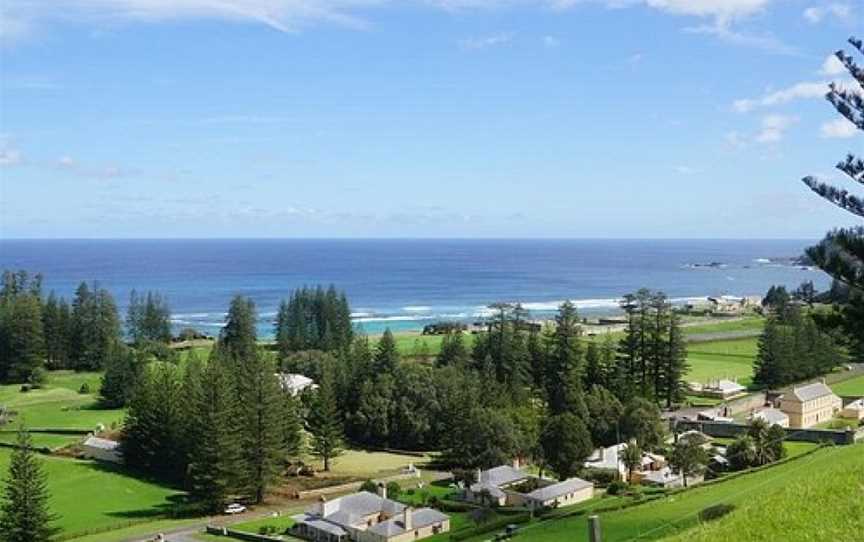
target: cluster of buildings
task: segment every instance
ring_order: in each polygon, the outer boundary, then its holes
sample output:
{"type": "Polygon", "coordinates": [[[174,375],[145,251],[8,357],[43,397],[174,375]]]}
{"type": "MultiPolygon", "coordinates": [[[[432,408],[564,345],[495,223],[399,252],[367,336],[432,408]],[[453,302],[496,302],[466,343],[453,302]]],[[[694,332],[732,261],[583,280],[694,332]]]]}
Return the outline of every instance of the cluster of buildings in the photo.
{"type": "Polygon", "coordinates": [[[291,529],[291,533],[303,538],[317,542],[405,542],[418,540],[449,531],[450,527],[450,520],[448,516],[432,508],[413,508],[387,498],[386,486],[379,484],[377,494],[363,491],[331,500],[321,497],[319,501],[302,514],[293,516],[295,523],[291,529]]]}
{"type": "Polygon", "coordinates": [[[572,505],[593,498],[594,488],[592,483],[579,478],[570,478],[563,481],[558,481],[529,474],[517,466],[502,465],[488,470],[477,470],[476,481],[464,490],[463,496],[467,501],[485,505],[514,506],[525,507],[530,509],[553,508],[572,505]]]}

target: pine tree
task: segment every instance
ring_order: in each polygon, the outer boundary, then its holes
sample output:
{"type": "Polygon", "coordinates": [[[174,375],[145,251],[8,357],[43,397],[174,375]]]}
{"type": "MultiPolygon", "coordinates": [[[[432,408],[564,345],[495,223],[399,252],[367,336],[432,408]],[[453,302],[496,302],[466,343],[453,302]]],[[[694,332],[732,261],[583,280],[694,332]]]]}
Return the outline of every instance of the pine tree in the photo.
{"type": "Polygon", "coordinates": [[[72,366],[78,370],[98,370],[104,368],[109,357],[114,353],[121,338],[119,318],[116,305],[110,293],[96,284],[91,288],[83,281],[77,290],[72,310],[72,333],[70,354],[72,366]]]}
{"type": "Polygon", "coordinates": [[[131,293],[126,322],[128,333],[134,344],[139,345],[147,342],[166,343],[170,342],[171,338],[170,309],[165,299],[159,293],[149,292],[140,297],[134,289],[131,293]]]}
{"type": "Polygon", "coordinates": [[[387,328],[378,343],[376,349],[374,359],[374,369],[377,375],[390,375],[394,374],[398,367],[400,358],[397,346],[393,335],[389,328],[387,328]]]}
{"type": "Polygon", "coordinates": [[[64,298],[57,298],[53,291],[49,295],[43,307],[42,313],[45,342],[46,363],[49,369],[58,369],[67,368],[69,361],[69,343],[71,335],[71,316],[69,307],[64,298]]]}
{"type": "MultiPolygon", "coordinates": [[[[807,254],[812,261],[824,271],[836,279],[860,291],[864,291],[864,226],[833,230],[817,245],[808,249],[807,254]]],[[[834,53],[861,89],[847,88],[832,82],[826,98],[843,117],[859,130],[864,130],[864,100],[860,93],[864,86],[864,67],[856,63],[853,57],[840,50],[834,53]]],[[[828,201],[846,210],[859,218],[864,218],[864,198],[851,194],[847,190],[826,184],[811,175],[802,180],[809,188],[828,201]]],[[[836,168],[848,176],[853,182],[864,185],[864,158],[848,154],[846,158],[837,164],[836,168]]],[[[847,41],[859,52],[864,54],[864,42],[853,37],[847,41]]]]}
{"type": "Polygon", "coordinates": [[[101,403],[107,408],[123,408],[130,399],[141,376],[143,370],[144,362],[135,350],[121,346],[115,355],[109,358],[105,371],[102,377],[100,389],[101,403]]]}
{"type": "Polygon", "coordinates": [[[251,358],[247,359],[236,367],[236,379],[239,393],[238,418],[241,422],[241,485],[245,493],[257,503],[261,503],[267,489],[277,477],[284,454],[283,450],[284,434],[279,409],[273,406],[279,404],[282,392],[275,374],[275,369],[271,360],[259,351],[251,358]]]}
{"type": "Polygon", "coordinates": [[[22,426],[18,431],[17,447],[12,453],[9,466],[9,473],[5,483],[2,502],[0,506],[0,540],[7,542],[49,542],[59,530],[50,525],[57,517],[50,512],[48,505],[49,495],[47,485],[46,476],[32,447],[32,440],[22,426]]]}
{"type": "Polygon", "coordinates": [[[687,361],[687,350],[686,341],[680,323],[680,319],[676,314],[672,313],[669,320],[669,328],[666,346],[665,359],[661,360],[662,366],[661,384],[668,409],[675,403],[683,400],[687,389],[685,376],[689,370],[689,365],[687,361]]]}
{"type": "Polygon", "coordinates": [[[22,292],[10,297],[4,297],[0,302],[0,381],[20,383],[29,381],[34,373],[41,369],[44,363],[45,350],[44,335],[40,299],[30,292],[22,292]]]}
{"type": "Polygon", "coordinates": [[[567,412],[550,417],[547,421],[540,436],[540,444],[545,462],[557,475],[560,480],[564,480],[573,476],[581,470],[582,466],[593,450],[590,434],[581,419],[572,413],[567,412]]]}
{"type": "Polygon", "coordinates": [[[223,354],[236,363],[241,363],[251,359],[256,355],[257,345],[257,332],[256,328],[257,316],[254,302],[250,299],[238,295],[232,299],[226,319],[226,324],[221,331],[219,341],[219,347],[223,354]]]}
{"type": "Polygon", "coordinates": [[[556,317],[555,329],[551,336],[546,370],[548,375],[546,379],[550,412],[554,415],[572,412],[583,420],[587,418],[587,413],[582,390],[582,353],[579,339],[581,334],[578,317],[575,306],[571,302],[567,301],[562,304],[556,317]]]}
{"type": "Polygon", "coordinates": [[[289,393],[283,393],[280,402],[281,408],[280,410],[282,447],[283,458],[286,462],[294,458],[302,456],[306,449],[299,401],[289,393]]]}
{"type": "Polygon", "coordinates": [[[324,471],[329,471],[333,459],[341,455],[343,444],[343,432],[342,419],[338,410],[332,382],[332,377],[329,367],[325,372],[307,418],[308,429],[312,436],[311,453],[323,461],[324,471]]]}
{"type": "Polygon", "coordinates": [[[191,400],[192,418],[194,419],[189,468],[190,493],[209,513],[220,513],[237,489],[237,471],[241,454],[236,401],[237,397],[233,384],[233,380],[226,363],[218,360],[211,360],[200,374],[200,384],[191,400]]]}
{"type": "Polygon", "coordinates": [[[437,367],[452,366],[462,367],[466,366],[470,359],[470,355],[465,345],[462,331],[457,330],[447,333],[443,338],[441,344],[440,352],[436,359],[436,363],[437,367]]]}
{"type": "Polygon", "coordinates": [[[583,384],[584,388],[588,389],[592,386],[597,385],[605,386],[605,373],[604,368],[601,363],[599,346],[594,342],[589,342],[585,354],[585,370],[583,376],[583,384]]]}

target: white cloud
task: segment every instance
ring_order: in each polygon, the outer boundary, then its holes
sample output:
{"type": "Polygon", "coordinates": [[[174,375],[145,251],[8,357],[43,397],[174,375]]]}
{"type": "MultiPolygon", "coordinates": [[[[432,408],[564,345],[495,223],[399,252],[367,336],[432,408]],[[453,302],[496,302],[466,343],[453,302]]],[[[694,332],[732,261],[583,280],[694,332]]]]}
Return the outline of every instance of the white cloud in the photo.
{"type": "Polygon", "coordinates": [[[823,123],[820,128],[821,137],[826,138],[850,138],[856,136],[858,133],[856,126],[843,117],[839,117],[834,120],[823,123]]]}
{"type": "Polygon", "coordinates": [[[746,17],[762,11],[772,0],[646,0],[647,5],[654,8],[676,14],[704,17],[712,17],[725,24],[732,20],[746,17]]]}
{"type": "Polygon", "coordinates": [[[812,24],[817,24],[829,17],[833,17],[842,20],[847,19],[850,15],[852,10],[850,6],[846,4],[841,4],[836,3],[825,6],[814,6],[806,8],[802,14],[805,19],[812,24]]]}
{"type": "Polygon", "coordinates": [[[690,166],[684,165],[678,165],[673,169],[678,173],[682,175],[692,175],[698,173],[697,169],[690,166]]]}
{"type": "Polygon", "coordinates": [[[843,74],[847,71],[843,63],[833,54],[826,58],[819,73],[828,76],[833,76],[843,74]]]}
{"type": "Polygon", "coordinates": [[[467,38],[460,41],[459,44],[463,49],[472,50],[477,50],[484,49],[505,44],[512,40],[512,34],[497,34],[488,36],[467,38]]]}
{"type": "Polygon", "coordinates": [[[755,141],[761,143],[774,143],[778,142],[784,137],[786,130],[798,121],[797,117],[775,114],[771,114],[762,118],[761,125],[761,129],[755,137],[755,141]]]}
{"type": "Polygon", "coordinates": [[[74,21],[98,26],[109,26],[132,22],[154,23],[167,20],[188,19],[216,19],[263,24],[283,32],[295,31],[300,27],[311,22],[329,22],[355,27],[366,26],[365,20],[353,14],[357,9],[377,6],[389,0],[54,0],[50,2],[33,2],[29,0],[4,0],[0,34],[5,42],[14,42],[29,37],[38,26],[63,21],[74,21]]]}
{"type": "Polygon", "coordinates": [[[22,163],[23,159],[20,151],[16,149],[3,147],[5,148],[0,148],[0,166],[4,167],[8,167],[18,165],[22,163]]]}
{"type": "Polygon", "coordinates": [[[542,38],[542,42],[545,48],[554,48],[560,46],[560,40],[552,35],[547,35],[542,38]]]}
{"type": "Polygon", "coordinates": [[[822,82],[801,82],[781,90],[772,92],[758,98],[739,99],[733,102],[732,106],[735,111],[743,113],[748,112],[761,107],[769,107],[782,104],[799,99],[823,98],[828,91],[828,82],[822,82]]]}
{"type": "Polygon", "coordinates": [[[729,131],[724,136],[724,141],[731,147],[735,149],[739,149],[743,148],[747,145],[746,138],[736,131],[729,131]]]}

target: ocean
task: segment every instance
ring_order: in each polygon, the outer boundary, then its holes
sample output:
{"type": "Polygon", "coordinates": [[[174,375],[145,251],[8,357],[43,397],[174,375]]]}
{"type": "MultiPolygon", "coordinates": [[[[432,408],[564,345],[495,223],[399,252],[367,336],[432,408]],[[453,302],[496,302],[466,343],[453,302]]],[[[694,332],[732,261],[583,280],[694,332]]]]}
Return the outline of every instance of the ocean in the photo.
{"type": "Polygon", "coordinates": [[[550,316],[564,299],[574,300],[583,315],[613,314],[621,295],[645,287],[661,290],[676,300],[709,296],[763,294],[772,283],[795,288],[803,281],[812,280],[820,290],[828,287],[829,279],[823,272],[792,263],[812,241],[802,240],[325,240],[254,239],[248,240],[0,240],[0,268],[42,272],[46,289],[70,298],[79,282],[95,280],[112,291],[122,311],[132,289],[158,291],[167,297],[172,309],[175,328],[193,327],[215,336],[223,322],[230,298],[237,293],[252,297],[260,315],[259,332],[263,337],[272,336],[273,320],[279,301],[300,285],[332,284],[348,293],[356,325],[369,334],[379,333],[386,327],[396,330],[414,330],[441,319],[471,320],[488,314],[488,304],[498,301],[520,302],[537,318],[550,316]]]}

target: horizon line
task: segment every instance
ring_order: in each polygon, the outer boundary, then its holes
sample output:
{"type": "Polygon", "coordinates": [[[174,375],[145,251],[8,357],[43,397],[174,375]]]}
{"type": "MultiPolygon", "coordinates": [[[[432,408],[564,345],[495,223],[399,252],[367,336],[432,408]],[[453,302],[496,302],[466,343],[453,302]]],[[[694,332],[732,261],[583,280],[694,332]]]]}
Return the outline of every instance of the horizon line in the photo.
{"type": "Polygon", "coordinates": [[[608,237],[595,237],[591,236],[581,237],[555,236],[495,237],[487,236],[465,237],[401,237],[397,236],[389,237],[380,236],[362,237],[277,237],[273,236],[251,237],[67,237],[0,237],[0,242],[41,241],[557,241],[744,241],[797,241],[818,242],[818,237],[809,238],[801,237],[628,237],[624,236],[608,237]]]}

